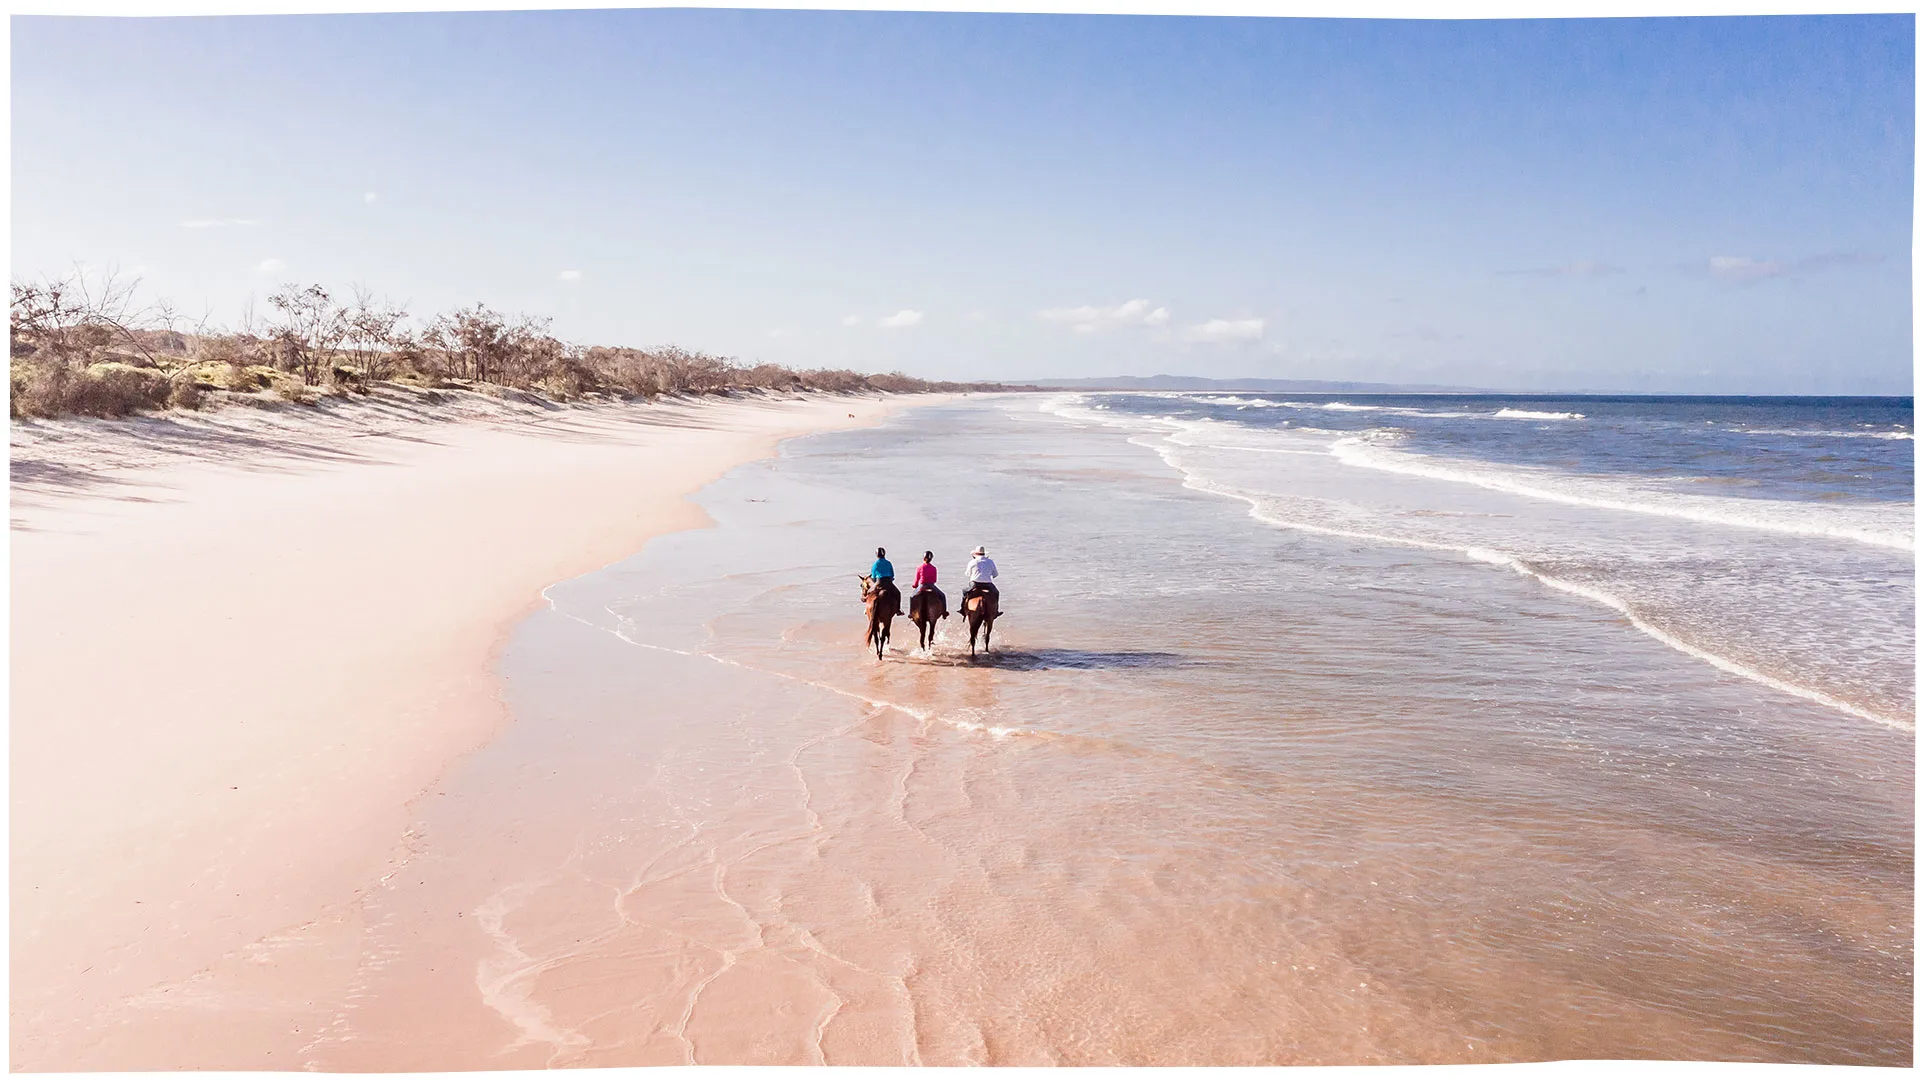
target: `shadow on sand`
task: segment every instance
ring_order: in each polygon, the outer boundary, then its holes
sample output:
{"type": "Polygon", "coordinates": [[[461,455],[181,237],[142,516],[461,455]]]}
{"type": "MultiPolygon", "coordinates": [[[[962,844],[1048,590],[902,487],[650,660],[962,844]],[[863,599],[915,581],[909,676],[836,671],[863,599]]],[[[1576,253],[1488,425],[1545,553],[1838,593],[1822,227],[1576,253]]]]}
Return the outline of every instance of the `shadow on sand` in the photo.
{"type": "Polygon", "coordinates": [[[968,659],[963,641],[957,649],[949,643],[932,655],[922,654],[910,647],[899,655],[898,659],[937,666],[984,666],[1013,671],[1146,669],[1199,666],[1199,662],[1177,653],[1138,651],[1100,651],[1065,649],[1011,649],[982,652],[974,659],[968,659]]]}
{"type": "MultiPolygon", "coordinates": [[[[368,394],[296,404],[252,396],[207,412],[142,414],[116,419],[69,417],[53,423],[19,418],[13,425],[33,438],[12,438],[9,471],[15,493],[55,496],[83,494],[125,501],[161,501],[144,467],[163,461],[215,462],[252,472],[293,473],[315,465],[395,463],[377,447],[361,441],[381,439],[425,445],[439,445],[456,424],[506,430],[537,428],[545,438],[589,444],[626,439],[632,427],[708,429],[724,424],[728,402],[812,400],[824,395],[793,395],[740,391],[698,396],[664,395],[650,402],[608,400],[563,405],[531,393],[506,388],[429,390],[383,383],[368,394]],[[276,416],[292,418],[294,423],[275,423],[276,416]]],[[[15,529],[28,527],[15,518],[15,529]]]]}

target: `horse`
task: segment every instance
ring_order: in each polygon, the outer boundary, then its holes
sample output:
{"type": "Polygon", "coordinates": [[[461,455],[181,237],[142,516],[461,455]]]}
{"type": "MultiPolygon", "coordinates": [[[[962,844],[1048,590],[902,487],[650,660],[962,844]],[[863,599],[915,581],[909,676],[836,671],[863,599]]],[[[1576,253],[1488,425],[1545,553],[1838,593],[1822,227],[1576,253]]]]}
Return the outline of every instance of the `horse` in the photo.
{"type": "Polygon", "coordinates": [[[920,649],[924,651],[933,643],[938,621],[949,615],[945,595],[936,587],[929,587],[925,594],[915,594],[910,601],[910,618],[920,632],[920,649]]]}
{"type": "Polygon", "coordinates": [[[975,657],[975,645],[984,625],[985,633],[983,647],[991,652],[991,634],[993,622],[1000,615],[997,592],[984,592],[963,598],[962,613],[968,623],[970,659],[975,657]]]}
{"type": "Polygon", "coordinates": [[[868,623],[865,642],[873,645],[877,659],[882,658],[884,650],[890,639],[891,621],[900,614],[897,589],[881,589],[869,575],[859,575],[862,585],[861,596],[866,605],[868,623]]]}

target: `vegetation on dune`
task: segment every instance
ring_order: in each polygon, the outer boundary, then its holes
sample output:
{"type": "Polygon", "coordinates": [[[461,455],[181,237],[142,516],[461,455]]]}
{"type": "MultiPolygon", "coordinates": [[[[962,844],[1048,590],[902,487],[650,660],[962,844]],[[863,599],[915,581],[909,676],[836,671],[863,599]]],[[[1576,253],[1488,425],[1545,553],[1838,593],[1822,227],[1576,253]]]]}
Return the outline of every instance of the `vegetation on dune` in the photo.
{"type": "Polygon", "coordinates": [[[286,285],[268,297],[270,314],[258,320],[250,309],[236,329],[215,329],[203,322],[188,329],[168,304],[137,305],[133,283],[92,284],[79,275],[12,283],[10,319],[10,416],[121,416],[140,411],[202,408],[221,401],[314,401],[325,396],[368,394],[381,384],[499,393],[511,390],[561,401],[595,398],[650,399],[663,395],[704,395],[745,390],[908,393],[1021,389],[998,384],[931,382],[896,373],[865,375],[840,368],[800,371],[773,364],[743,365],[734,359],[675,347],[642,348],[573,345],[552,335],[546,318],[507,317],[481,304],[416,321],[402,308],[359,287],[343,300],[319,285],[286,285]]]}

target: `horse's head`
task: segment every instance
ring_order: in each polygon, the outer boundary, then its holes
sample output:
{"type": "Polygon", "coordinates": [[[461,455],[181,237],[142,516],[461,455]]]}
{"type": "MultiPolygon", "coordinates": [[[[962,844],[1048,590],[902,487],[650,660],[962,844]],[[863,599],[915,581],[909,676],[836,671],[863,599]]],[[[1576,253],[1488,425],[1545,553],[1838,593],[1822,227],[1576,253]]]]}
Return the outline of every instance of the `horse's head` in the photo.
{"type": "Polygon", "coordinates": [[[868,575],[862,574],[858,576],[861,583],[861,597],[864,601],[869,598],[873,591],[873,579],[868,575]]]}

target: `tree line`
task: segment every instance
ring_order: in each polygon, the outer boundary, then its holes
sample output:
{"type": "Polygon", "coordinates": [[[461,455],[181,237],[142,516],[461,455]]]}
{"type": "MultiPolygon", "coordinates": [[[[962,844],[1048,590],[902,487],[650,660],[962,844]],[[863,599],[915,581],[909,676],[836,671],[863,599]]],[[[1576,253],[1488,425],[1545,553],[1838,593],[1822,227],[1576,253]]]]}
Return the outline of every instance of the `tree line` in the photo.
{"type": "Polygon", "coordinates": [[[999,384],[935,382],[898,374],[865,374],[843,369],[798,370],[668,346],[653,348],[583,346],[555,337],[546,318],[507,315],[481,304],[420,318],[361,286],[339,296],[320,285],[286,285],[269,294],[264,314],[247,305],[236,327],[213,328],[205,317],[192,324],[165,302],[137,303],[135,282],[74,276],[12,281],[10,317],[10,416],[119,416],[138,411],[203,408],[214,400],[272,398],[308,403],[323,395],[368,394],[380,385],[529,392],[561,401],[600,396],[627,399],[724,393],[742,390],[853,392],[945,392],[1020,389],[999,384]]]}

